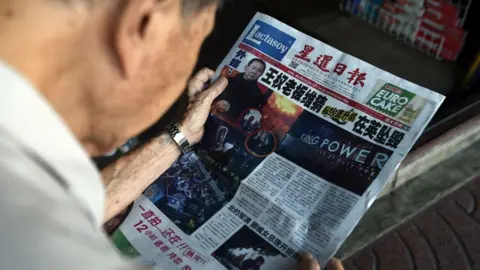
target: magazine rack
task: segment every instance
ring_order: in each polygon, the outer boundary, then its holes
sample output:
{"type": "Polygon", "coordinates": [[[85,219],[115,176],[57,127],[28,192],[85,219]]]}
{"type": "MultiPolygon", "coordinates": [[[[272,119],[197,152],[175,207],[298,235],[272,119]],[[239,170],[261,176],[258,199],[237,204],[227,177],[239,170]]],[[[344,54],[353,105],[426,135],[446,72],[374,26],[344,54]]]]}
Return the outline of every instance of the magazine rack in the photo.
{"type": "Polygon", "coordinates": [[[340,10],[353,15],[362,20],[367,22],[373,26],[422,51],[439,59],[455,60],[462,48],[466,35],[462,28],[469,10],[471,4],[471,0],[449,0],[450,7],[454,7],[457,13],[456,16],[455,28],[445,25],[444,15],[438,10],[430,7],[439,7],[442,3],[437,0],[425,0],[430,6],[423,5],[417,6],[420,1],[396,1],[396,3],[383,2],[382,0],[343,0],[340,4],[340,10]],[[446,40],[456,48],[453,50],[445,45],[446,40]],[[448,39],[446,35],[447,30],[449,34],[448,39]]]}

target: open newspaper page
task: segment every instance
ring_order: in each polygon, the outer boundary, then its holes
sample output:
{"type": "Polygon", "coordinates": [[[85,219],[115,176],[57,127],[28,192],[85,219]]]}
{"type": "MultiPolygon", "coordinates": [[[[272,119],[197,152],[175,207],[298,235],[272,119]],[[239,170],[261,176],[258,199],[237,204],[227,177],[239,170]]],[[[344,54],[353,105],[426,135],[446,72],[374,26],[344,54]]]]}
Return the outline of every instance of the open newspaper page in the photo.
{"type": "Polygon", "coordinates": [[[323,266],[331,258],[379,193],[421,133],[444,99],[441,95],[397,77],[314,39],[266,15],[257,13],[217,70],[217,76],[226,76],[230,82],[227,88],[217,99],[207,123],[205,137],[197,152],[184,155],[135,202],[130,214],[113,236],[114,242],[126,254],[155,268],[178,269],[293,269],[300,251],[308,251],[314,254],[323,266]]]}

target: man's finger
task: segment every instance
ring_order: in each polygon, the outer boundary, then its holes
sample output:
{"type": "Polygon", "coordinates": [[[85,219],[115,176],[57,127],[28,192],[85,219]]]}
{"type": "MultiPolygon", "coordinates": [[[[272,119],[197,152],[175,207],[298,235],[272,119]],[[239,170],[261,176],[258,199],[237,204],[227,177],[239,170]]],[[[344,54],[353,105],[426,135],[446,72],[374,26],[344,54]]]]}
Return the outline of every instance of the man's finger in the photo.
{"type": "Polygon", "coordinates": [[[189,96],[193,98],[198,92],[202,91],[205,84],[206,83],[214,76],[214,71],[211,70],[207,68],[203,68],[203,69],[196,73],[191,79],[188,84],[188,92],[189,96]]]}
{"type": "Polygon", "coordinates": [[[224,77],[220,77],[211,85],[209,87],[206,91],[202,92],[202,95],[205,95],[205,98],[207,102],[211,104],[215,98],[219,96],[225,89],[228,83],[228,80],[224,77]]]}
{"type": "Polygon", "coordinates": [[[344,270],[344,268],[340,261],[337,259],[336,258],[332,258],[328,264],[327,269],[328,270],[344,270]]]}
{"type": "Polygon", "coordinates": [[[299,267],[298,265],[298,270],[320,270],[320,267],[318,263],[313,256],[309,253],[302,253],[300,256],[299,267]]]}

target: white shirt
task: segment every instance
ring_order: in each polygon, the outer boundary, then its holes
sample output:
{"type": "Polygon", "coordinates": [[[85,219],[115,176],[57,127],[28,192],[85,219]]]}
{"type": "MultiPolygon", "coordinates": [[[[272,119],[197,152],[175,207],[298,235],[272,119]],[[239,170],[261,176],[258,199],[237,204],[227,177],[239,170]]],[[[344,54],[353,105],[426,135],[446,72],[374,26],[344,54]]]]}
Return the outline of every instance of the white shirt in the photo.
{"type": "Polygon", "coordinates": [[[62,120],[39,92],[24,78],[0,61],[0,270],[39,269],[71,269],[75,270],[100,269],[104,270],[115,269],[126,269],[132,266],[119,255],[101,229],[104,209],[104,191],[100,176],[94,165],[85,151],[62,120]]]}

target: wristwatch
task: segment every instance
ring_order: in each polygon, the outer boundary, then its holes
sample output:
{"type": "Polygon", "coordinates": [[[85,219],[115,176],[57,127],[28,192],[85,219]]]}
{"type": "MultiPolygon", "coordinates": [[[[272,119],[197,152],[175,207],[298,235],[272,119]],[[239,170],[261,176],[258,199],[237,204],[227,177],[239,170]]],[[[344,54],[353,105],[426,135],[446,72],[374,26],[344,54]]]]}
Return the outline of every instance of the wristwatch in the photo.
{"type": "Polygon", "coordinates": [[[165,131],[175,142],[183,154],[191,151],[192,147],[188,141],[188,140],[184,134],[180,131],[178,124],[169,124],[165,129],[165,131]]]}

